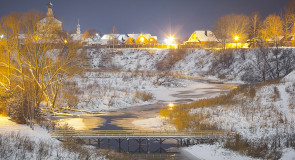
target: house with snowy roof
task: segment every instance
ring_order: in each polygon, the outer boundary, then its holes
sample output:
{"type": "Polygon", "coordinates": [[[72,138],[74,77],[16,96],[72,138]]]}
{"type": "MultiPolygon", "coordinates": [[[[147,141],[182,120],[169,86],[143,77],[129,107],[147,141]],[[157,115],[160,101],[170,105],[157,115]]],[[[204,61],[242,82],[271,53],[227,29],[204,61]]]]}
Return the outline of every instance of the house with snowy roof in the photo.
{"type": "Polygon", "coordinates": [[[186,44],[196,44],[200,45],[207,44],[215,44],[219,41],[218,40],[215,36],[213,32],[208,30],[197,30],[195,31],[194,31],[188,40],[188,41],[183,42],[186,44]]]}
{"type": "Polygon", "coordinates": [[[273,37],[271,38],[266,40],[267,43],[273,46],[279,45],[277,46],[279,46],[283,44],[283,41],[287,41],[288,39],[292,40],[292,37],[288,37],[290,38],[283,36],[275,36],[277,37],[273,37]]]}
{"type": "Polygon", "coordinates": [[[125,34],[106,34],[104,35],[103,35],[99,41],[99,42],[101,45],[114,44],[124,44],[125,42],[128,38],[129,37],[125,34]]]}
{"type": "Polygon", "coordinates": [[[157,41],[157,36],[151,36],[151,34],[140,34],[142,33],[137,34],[131,33],[133,34],[126,34],[128,35],[128,39],[125,42],[125,44],[155,44],[159,43],[157,41]]]}

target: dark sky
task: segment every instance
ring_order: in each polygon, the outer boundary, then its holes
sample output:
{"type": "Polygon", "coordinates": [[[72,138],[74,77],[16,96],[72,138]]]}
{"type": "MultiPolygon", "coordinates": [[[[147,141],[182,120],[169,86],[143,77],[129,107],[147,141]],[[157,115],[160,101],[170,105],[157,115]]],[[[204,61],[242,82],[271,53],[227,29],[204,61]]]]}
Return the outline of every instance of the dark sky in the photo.
{"type": "MultiPolygon", "coordinates": [[[[68,31],[75,28],[79,17],[82,31],[89,29],[95,29],[99,30],[103,33],[109,33],[109,32],[114,24],[120,33],[131,33],[135,32],[150,33],[157,36],[161,39],[167,34],[171,32],[176,34],[177,37],[183,38],[191,34],[194,30],[205,29],[211,29],[215,21],[221,16],[233,13],[240,14],[245,14],[249,15],[257,10],[264,17],[271,13],[275,13],[279,14],[286,5],[289,0],[52,0],[54,5],[53,10],[54,14],[58,16],[64,23],[62,27],[68,31]]],[[[14,11],[24,11],[37,10],[45,12],[47,11],[46,5],[50,0],[0,0],[0,17],[14,11]]]]}

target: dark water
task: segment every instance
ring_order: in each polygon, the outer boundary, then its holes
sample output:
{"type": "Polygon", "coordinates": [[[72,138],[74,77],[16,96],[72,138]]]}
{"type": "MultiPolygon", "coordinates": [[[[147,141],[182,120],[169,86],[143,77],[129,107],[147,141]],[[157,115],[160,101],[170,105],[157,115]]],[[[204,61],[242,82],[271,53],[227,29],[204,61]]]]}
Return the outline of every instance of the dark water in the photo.
{"type": "MultiPolygon", "coordinates": [[[[149,125],[156,122],[159,120],[159,111],[163,108],[167,108],[167,102],[161,101],[160,103],[149,105],[132,107],[127,109],[123,109],[115,111],[105,112],[101,112],[96,114],[90,115],[80,115],[80,117],[52,117],[52,119],[66,123],[72,126],[78,130],[129,130],[152,131],[166,131],[171,129],[171,127],[173,128],[172,124],[163,124],[160,126],[149,125]],[[137,120],[143,121],[145,125],[139,125],[133,122],[139,121],[137,120]]],[[[136,140],[129,140],[129,148],[128,145],[128,141],[126,140],[122,141],[119,147],[119,143],[115,139],[109,140],[105,139],[100,143],[92,143],[97,147],[105,149],[111,149],[119,152],[123,152],[130,153],[135,159],[146,160],[163,160],[186,159],[190,159],[185,155],[181,154],[177,145],[177,141],[168,139],[164,141],[162,145],[160,146],[159,142],[151,139],[148,140],[144,139],[140,146],[136,140]]],[[[200,88],[200,91],[196,91],[194,87],[194,91],[188,90],[184,91],[180,91],[176,94],[171,95],[178,98],[174,103],[187,103],[193,101],[192,98],[202,98],[210,96],[214,94],[229,90],[233,85],[229,84],[219,84],[213,83],[214,87],[204,88],[200,88]]]]}

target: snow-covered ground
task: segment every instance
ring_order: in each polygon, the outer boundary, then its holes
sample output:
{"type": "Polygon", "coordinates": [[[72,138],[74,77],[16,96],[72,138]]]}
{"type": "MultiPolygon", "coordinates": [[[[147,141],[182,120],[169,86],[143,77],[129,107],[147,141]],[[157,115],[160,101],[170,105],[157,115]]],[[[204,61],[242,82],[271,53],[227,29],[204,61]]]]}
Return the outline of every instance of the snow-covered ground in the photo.
{"type": "Polygon", "coordinates": [[[88,153],[76,152],[75,151],[65,147],[62,143],[56,139],[52,138],[51,137],[47,130],[35,125],[34,130],[32,130],[29,126],[25,125],[17,124],[14,122],[10,121],[8,117],[0,117],[0,159],[46,159],[50,160],[61,159],[67,160],[78,159],[83,159],[87,156],[91,156],[87,158],[101,160],[106,159],[105,156],[101,156],[99,152],[93,147],[88,146],[84,146],[88,153]]]}
{"type": "Polygon", "coordinates": [[[291,148],[285,148],[287,149],[283,149],[283,154],[280,160],[295,160],[295,150],[291,148]]]}
{"type": "MultiPolygon", "coordinates": [[[[294,49],[287,48],[283,49],[280,49],[276,59],[276,49],[267,49],[227,50],[225,54],[220,51],[216,51],[200,49],[181,50],[179,54],[183,54],[183,59],[179,59],[168,72],[179,73],[187,75],[209,78],[222,81],[243,83],[248,82],[262,82],[264,79],[269,80],[275,78],[272,72],[276,70],[276,60],[280,60],[280,64],[278,68],[280,72],[280,77],[285,75],[295,68],[294,49]]],[[[168,56],[171,50],[167,49],[119,49],[115,50],[103,49],[92,49],[88,51],[88,56],[90,60],[90,66],[93,68],[109,68],[118,69],[126,71],[133,71],[137,70],[142,71],[158,71],[159,63],[168,56]]],[[[168,65],[165,62],[164,65],[168,65]]]]}
{"type": "Polygon", "coordinates": [[[156,64],[160,61],[168,54],[169,50],[167,49],[117,49],[113,51],[112,49],[91,49],[93,50],[88,50],[88,56],[90,60],[90,64],[91,68],[97,69],[98,68],[113,68],[128,71],[126,70],[136,71],[134,70],[147,71],[156,71],[157,69],[156,64]]]}
{"type": "MultiPolygon", "coordinates": [[[[88,51],[91,70],[87,72],[81,77],[75,77],[74,84],[76,91],[70,85],[71,90],[64,90],[68,92],[78,93],[78,100],[73,97],[69,101],[72,105],[79,109],[90,111],[105,111],[114,110],[139,105],[143,105],[155,103],[158,101],[165,102],[186,103],[200,99],[213,97],[219,95],[220,87],[218,84],[206,84],[193,81],[189,79],[179,78],[169,75],[162,75],[157,72],[157,65],[169,54],[169,50],[146,50],[120,49],[115,51],[106,49],[93,49],[88,51]],[[208,97],[207,88],[214,88],[208,97]],[[151,94],[153,98],[146,98],[142,96],[148,96],[151,94]],[[106,71],[101,71],[96,69],[106,69],[106,71]]],[[[255,96],[251,98],[243,93],[237,94],[234,98],[238,100],[244,100],[242,104],[232,104],[225,106],[209,107],[194,109],[190,112],[192,115],[201,113],[205,117],[210,117],[202,121],[217,126],[221,129],[230,130],[234,130],[245,138],[255,141],[262,138],[295,133],[295,72],[293,72],[276,84],[271,84],[260,87],[255,87],[255,96]]],[[[182,75],[202,77],[211,79],[243,83],[246,81],[261,81],[263,73],[266,73],[266,79],[271,79],[270,74],[265,70],[261,70],[260,58],[257,50],[249,50],[238,52],[233,52],[231,56],[226,59],[220,60],[218,54],[208,50],[191,50],[186,53],[183,59],[175,63],[169,73],[178,73],[182,75]]],[[[74,153],[61,147],[61,142],[51,138],[49,133],[37,125],[33,131],[28,126],[20,125],[10,121],[6,118],[0,117],[0,140],[5,140],[10,142],[6,149],[9,150],[14,150],[18,142],[13,135],[17,135],[19,133],[21,137],[28,137],[30,141],[38,146],[34,148],[31,152],[25,154],[26,158],[36,159],[38,154],[38,148],[42,148],[45,143],[49,154],[41,155],[48,159],[74,159],[78,157],[78,153],[74,153]]],[[[184,149],[187,152],[201,159],[250,159],[252,158],[242,156],[234,152],[227,150],[216,144],[217,145],[199,145],[184,149]]],[[[163,121],[163,117],[152,117],[154,118],[138,119],[133,121],[132,124],[143,128],[158,128],[162,126],[163,121]]],[[[90,129],[93,122],[92,128],[97,127],[97,122],[90,118],[87,120],[78,118],[69,120],[67,123],[79,124],[76,129],[90,129]]],[[[295,155],[294,149],[284,147],[282,150],[282,160],[294,159],[295,155]]],[[[289,69],[295,68],[293,61],[284,61],[284,65],[290,62],[289,69]]],[[[18,159],[17,154],[11,154],[9,159],[18,159]]],[[[281,75],[284,75],[289,70],[282,70],[281,75]]],[[[102,155],[99,159],[105,159],[102,155]]],[[[102,119],[99,123],[104,123],[102,119]]]]}
{"type": "Polygon", "coordinates": [[[115,110],[129,107],[137,105],[144,105],[156,103],[158,100],[163,100],[155,97],[161,96],[160,92],[169,92],[175,88],[189,86],[194,82],[184,79],[176,78],[172,76],[168,76],[162,77],[156,73],[138,72],[124,72],[111,71],[107,72],[87,72],[84,77],[78,77],[74,79],[77,85],[77,89],[80,90],[78,95],[79,101],[76,105],[76,108],[89,111],[104,111],[115,110]]]}
{"type": "MultiPolygon", "coordinates": [[[[80,102],[75,106],[79,109],[94,111],[103,111],[114,110],[139,105],[156,103],[157,101],[168,102],[185,103],[203,98],[209,98],[207,93],[202,94],[202,88],[212,87],[211,84],[207,86],[203,84],[199,84],[190,80],[178,78],[172,76],[164,77],[157,74],[158,68],[158,64],[169,54],[169,50],[153,49],[120,49],[116,50],[102,49],[91,49],[87,51],[88,53],[90,67],[94,70],[88,72],[82,77],[75,79],[78,87],[82,91],[79,98],[80,102]],[[152,94],[154,97],[144,101],[142,97],[137,97],[138,93],[152,94]],[[94,71],[97,69],[116,70],[111,72],[94,71]],[[198,88],[198,96],[196,91],[198,88]],[[177,96],[180,92],[181,96],[177,96]]],[[[208,107],[195,109],[191,109],[191,114],[201,114],[209,119],[204,119],[202,123],[207,123],[218,126],[220,129],[233,130],[237,132],[245,138],[254,141],[258,139],[278,135],[295,132],[294,121],[295,107],[294,78],[291,73],[288,79],[288,76],[278,84],[271,84],[260,87],[255,87],[255,96],[251,98],[243,93],[237,94],[234,98],[244,102],[225,106],[219,106],[212,108],[208,107]]],[[[183,53],[185,56],[173,65],[169,73],[177,73],[181,75],[201,77],[222,81],[243,83],[248,82],[259,82],[264,80],[274,79],[275,59],[274,50],[261,50],[257,49],[241,50],[233,50],[223,54],[208,50],[198,49],[200,50],[189,50],[183,53]],[[265,65],[261,59],[266,60],[270,68],[265,68],[265,65]]],[[[286,68],[280,68],[280,76],[284,75],[294,68],[295,64],[292,60],[294,56],[292,49],[282,49],[279,54],[280,59],[282,62],[280,66],[286,68]]],[[[158,117],[154,118],[140,119],[132,122],[133,124],[144,128],[148,126],[154,128],[161,126],[162,120],[158,117]]],[[[287,154],[292,155],[292,150],[286,150],[287,154]]],[[[219,93],[212,93],[211,97],[217,96],[219,93]]],[[[215,146],[214,151],[220,146],[215,146]]]]}
{"type": "Polygon", "coordinates": [[[0,134],[3,135],[8,135],[12,132],[18,133],[23,136],[33,137],[34,138],[43,140],[47,140],[49,139],[57,141],[58,140],[52,139],[51,138],[50,132],[49,134],[48,131],[38,126],[35,126],[33,131],[29,126],[25,125],[18,124],[14,122],[10,121],[8,117],[0,117],[0,134]]]}
{"type": "MultiPolygon", "coordinates": [[[[192,85],[193,81],[183,78],[176,78],[175,76],[167,75],[160,75],[166,73],[161,73],[157,72],[157,64],[159,63],[169,54],[170,50],[166,49],[119,49],[115,50],[103,49],[89,49],[87,52],[89,59],[90,67],[93,70],[89,70],[81,77],[77,77],[74,79],[80,92],[79,101],[75,104],[70,105],[80,109],[90,111],[105,111],[121,109],[137,105],[143,105],[155,103],[157,100],[168,101],[170,100],[172,94],[168,95],[162,94],[164,92],[170,92],[177,91],[177,87],[187,87],[185,91],[188,92],[187,97],[192,101],[199,99],[199,97],[189,96],[196,88],[200,89],[198,85],[194,86],[192,85]],[[145,101],[142,97],[138,97],[138,93],[151,94],[156,98],[151,98],[145,101]]],[[[192,50],[185,54],[185,58],[176,63],[169,72],[174,73],[179,73],[184,76],[188,75],[195,76],[201,76],[212,79],[218,80],[218,75],[209,75],[214,60],[215,54],[207,50],[192,50]]],[[[242,83],[239,78],[233,78],[230,80],[242,83]]],[[[216,96],[217,95],[213,93],[211,97],[216,96]]],[[[240,61],[236,63],[241,65],[240,61]]],[[[183,100],[183,97],[178,98],[183,100]]],[[[235,73],[241,71],[237,70],[235,73]]],[[[179,89],[183,91],[183,88],[179,89]]]]}
{"type": "Polygon", "coordinates": [[[266,80],[271,80],[277,78],[272,74],[276,72],[276,62],[278,61],[279,76],[283,76],[287,74],[295,68],[295,54],[294,49],[280,49],[276,59],[276,49],[262,49],[232,50],[224,51],[227,53],[221,53],[217,51],[205,50],[199,49],[201,50],[192,50],[188,52],[184,59],[177,62],[171,71],[172,72],[185,73],[183,74],[189,75],[205,77],[211,79],[215,79],[221,81],[242,83],[255,82],[261,82],[265,79],[266,80]]]}
{"type": "MultiPolygon", "coordinates": [[[[282,153],[281,159],[284,160],[295,159],[295,150],[291,148],[288,148],[287,144],[292,140],[287,137],[295,133],[295,128],[294,124],[295,120],[295,100],[294,102],[295,94],[295,70],[278,82],[269,83],[259,86],[255,86],[254,97],[249,96],[250,90],[236,94],[233,99],[236,100],[234,104],[230,104],[212,107],[192,109],[190,114],[195,115],[201,114],[208,118],[203,119],[201,123],[216,125],[218,128],[226,130],[231,130],[235,131],[248,141],[253,142],[258,142],[262,140],[270,145],[280,143],[279,149],[282,153]],[[280,136],[285,138],[278,138],[280,136]]],[[[204,147],[207,150],[216,150],[214,154],[209,156],[216,157],[220,156],[224,159],[229,159],[221,155],[227,155],[226,152],[219,149],[215,146],[204,145],[204,146],[194,146],[185,150],[188,151],[201,159],[213,159],[211,158],[203,158],[203,154],[207,155],[204,151],[204,147]]],[[[233,159],[245,159],[236,157],[233,159]]]]}
{"type": "Polygon", "coordinates": [[[197,114],[202,113],[204,116],[207,115],[211,118],[209,119],[205,119],[203,123],[208,123],[217,125],[222,129],[228,130],[232,130],[236,131],[240,134],[248,139],[259,139],[265,137],[270,137],[283,134],[290,133],[295,133],[295,128],[294,124],[295,120],[295,105],[294,100],[295,96],[295,71],[287,76],[278,83],[273,84],[265,85],[261,87],[255,87],[256,93],[254,97],[252,98],[247,95],[249,91],[235,95],[234,99],[236,99],[238,103],[234,104],[230,104],[226,106],[209,107],[193,109],[191,111],[192,114],[197,114]]]}
{"type": "MultiPolygon", "coordinates": [[[[81,110],[94,111],[105,111],[114,110],[139,105],[143,105],[155,103],[159,101],[163,102],[186,103],[200,99],[212,97],[219,95],[220,88],[218,84],[206,84],[193,81],[189,79],[179,78],[169,75],[162,75],[157,72],[158,64],[169,54],[169,50],[149,50],[119,49],[115,51],[106,49],[92,49],[87,51],[91,69],[81,77],[75,77],[74,82],[65,92],[69,92],[78,93],[78,97],[73,97],[67,102],[81,110]],[[211,93],[209,97],[206,88],[214,88],[211,93]],[[152,94],[152,98],[146,98],[142,96],[147,97],[152,94]]],[[[254,141],[261,138],[272,137],[279,134],[294,133],[295,129],[294,125],[295,119],[295,72],[293,72],[278,83],[255,88],[255,96],[251,98],[243,93],[237,94],[234,98],[239,100],[243,100],[243,104],[232,104],[225,106],[219,106],[212,108],[208,107],[195,109],[191,110],[190,114],[202,114],[209,119],[204,119],[202,123],[207,123],[218,126],[220,129],[233,130],[237,132],[245,138],[254,141]]],[[[180,75],[202,77],[210,79],[242,83],[246,81],[262,81],[263,78],[271,79],[271,74],[267,71],[261,69],[260,58],[257,50],[249,50],[238,52],[231,52],[229,57],[225,58],[209,50],[190,50],[186,52],[184,58],[175,63],[168,72],[180,75]],[[261,77],[265,73],[267,77],[261,77]]],[[[63,155],[58,155],[61,151],[59,150],[60,142],[51,138],[48,132],[41,128],[36,126],[33,132],[29,127],[22,125],[18,125],[10,121],[6,118],[0,118],[0,134],[9,137],[12,131],[16,132],[20,131],[20,135],[30,137],[30,140],[40,144],[44,141],[50,143],[49,150],[50,154],[45,158],[50,159],[55,159],[57,155],[72,158],[78,155],[65,150],[63,155]]],[[[198,145],[184,150],[201,159],[251,159],[225,149],[218,145],[198,145]]],[[[133,120],[131,124],[144,128],[158,128],[162,126],[163,122],[162,116],[150,118],[133,120]]],[[[98,127],[91,117],[87,121],[78,118],[70,119],[67,123],[73,123],[78,124],[76,129],[91,129],[91,123],[94,123],[92,127],[98,127]]],[[[294,159],[294,150],[290,148],[286,148],[282,150],[282,160],[294,159]]],[[[292,61],[284,61],[284,65],[290,62],[289,69],[295,68],[292,61]]],[[[11,140],[11,147],[16,144],[15,140],[11,140]]],[[[27,155],[33,157],[37,150],[27,155]]],[[[282,70],[281,75],[285,74],[288,70],[282,70]]]]}
{"type": "MultiPolygon", "coordinates": [[[[182,152],[183,154],[192,155],[190,156],[194,159],[203,160],[259,160],[256,158],[254,158],[241,155],[239,153],[226,149],[225,149],[221,146],[217,144],[212,145],[206,144],[198,144],[200,145],[195,145],[190,147],[184,148],[182,148],[182,152]]],[[[282,153],[282,158],[281,156],[280,160],[295,160],[295,150],[291,148],[285,148],[282,153]]]]}
{"type": "Polygon", "coordinates": [[[216,144],[217,145],[202,144],[198,144],[200,145],[197,145],[185,148],[182,148],[182,153],[190,155],[195,158],[199,159],[200,160],[256,160],[255,158],[251,158],[246,156],[243,156],[235,152],[222,148],[223,147],[216,144]]]}
{"type": "MultiPolygon", "coordinates": [[[[153,103],[157,100],[170,101],[174,92],[182,91],[187,92],[187,96],[179,97],[179,99],[184,99],[184,97],[190,97],[189,99],[196,100],[200,97],[194,98],[190,92],[195,90],[191,81],[182,79],[174,79],[176,88],[164,86],[159,86],[156,82],[159,77],[155,74],[151,76],[143,72],[146,71],[157,71],[157,65],[169,52],[169,50],[149,50],[119,49],[115,51],[104,49],[94,49],[88,51],[92,68],[114,68],[125,71],[129,70],[132,72],[104,73],[90,73],[85,77],[94,77],[87,80],[84,79],[77,83],[85,88],[95,88],[93,100],[86,105],[79,105],[84,109],[99,106],[90,110],[99,108],[105,110],[144,104],[153,103]],[[136,91],[152,93],[155,98],[151,101],[145,102],[134,97],[136,91]],[[177,88],[178,86],[187,88],[177,88]],[[142,72],[134,72],[138,70],[142,72]],[[82,106],[88,106],[83,108],[82,106]]],[[[202,113],[204,116],[209,114],[211,119],[205,123],[217,124],[220,128],[228,130],[233,130],[250,139],[255,139],[282,133],[289,133],[294,132],[295,128],[292,124],[295,121],[294,116],[294,81],[292,76],[288,82],[282,81],[277,84],[271,84],[255,89],[256,95],[252,99],[242,93],[235,96],[235,99],[243,99],[243,104],[232,104],[226,107],[222,106],[195,109],[190,112],[195,113],[202,113]]],[[[265,79],[272,79],[269,68],[265,68],[269,71],[262,71],[260,58],[275,60],[273,56],[275,51],[271,49],[267,50],[252,49],[246,50],[233,50],[221,56],[221,53],[215,53],[210,50],[198,49],[200,50],[188,50],[183,59],[174,64],[170,72],[216,79],[227,81],[233,81],[242,83],[246,80],[256,77],[254,80],[261,81],[262,72],[265,73],[265,79]]],[[[280,75],[283,75],[294,67],[292,59],[284,61],[294,55],[291,49],[281,49],[279,55],[283,62],[280,66],[288,67],[281,70],[280,75]]],[[[269,61],[270,68],[276,64],[272,61],[269,61]]],[[[85,99],[90,97],[88,92],[85,99]]]]}

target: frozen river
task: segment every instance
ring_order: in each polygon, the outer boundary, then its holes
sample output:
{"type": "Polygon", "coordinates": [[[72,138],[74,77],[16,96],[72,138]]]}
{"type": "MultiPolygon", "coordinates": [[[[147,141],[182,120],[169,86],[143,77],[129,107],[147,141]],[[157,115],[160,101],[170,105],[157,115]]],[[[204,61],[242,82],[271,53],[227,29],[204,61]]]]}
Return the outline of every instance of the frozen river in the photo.
{"type": "MultiPolygon", "coordinates": [[[[167,89],[151,90],[158,102],[158,103],[150,105],[130,107],[130,108],[115,111],[105,112],[100,112],[96,114],[82,115],[78,117],[52,117],[57,121],[68,124],[78,130],[124,130],[157,131],[175,131],[175,127],[158,114],[162,108],[167,108],[167,103],[187,103],[201,99],[217,96],[222,93],[231,89],[236,86],[232,84],[214,83],[207,81],[198,81],[196,80],[187,86],[180,88],[171,88],[167,89]]],[[[159,144],[155,142],[151,142],[148,149],[144,147],[138,149],[138,144],[132,141],[129,150],[127,148],[127,142],[123,142],[120,149],[118,149],[118,144],[114,140],[110,142],[110,147],[105,139],[101,146],[103,148],[108,148],[122,152],[128,152],[141,159],[154,159],[156,156],[160,159],[183,159],[185,155],[181,154],[176,146],[176,141],[173,140],[164,142],[162,148],[159,148],[159,144]]]]}

